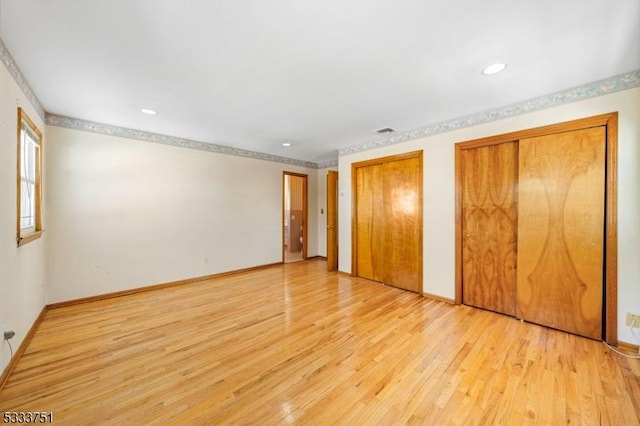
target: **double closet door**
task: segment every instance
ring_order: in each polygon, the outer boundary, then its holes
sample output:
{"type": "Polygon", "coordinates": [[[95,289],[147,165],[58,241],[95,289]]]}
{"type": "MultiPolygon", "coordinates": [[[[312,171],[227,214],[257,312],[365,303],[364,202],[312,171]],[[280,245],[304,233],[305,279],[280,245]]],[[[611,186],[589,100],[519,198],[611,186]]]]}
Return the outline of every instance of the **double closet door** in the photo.
{"type": "Polygon", "coordinates": [[[606,154],[607,135],[606,126],[596,126],[465,149],[460,152],[462,207],[462,301],[466,304],[510,315],[532,322],[596,339],[602,339],[605,262],[606,154]]]}
{"type": "Polygon", "coordinates": [[[402,155],[377,159],[353,164],[352,177],[354,192],[354,221],[352,225],[353,239],[353,251],[352,269],[355,275],[422,294],[422,151],[402,155]]]}

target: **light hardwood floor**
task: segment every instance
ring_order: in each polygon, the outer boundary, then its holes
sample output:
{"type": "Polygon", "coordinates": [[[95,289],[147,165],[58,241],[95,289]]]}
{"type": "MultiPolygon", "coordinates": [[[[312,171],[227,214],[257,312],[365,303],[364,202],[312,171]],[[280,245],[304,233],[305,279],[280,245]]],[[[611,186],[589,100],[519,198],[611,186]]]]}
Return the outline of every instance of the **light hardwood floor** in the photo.
{"type": "Polygon", "coordinates": [[[56,424],[405,424],[592,424],[637,425],[640,412],[640,360],[623,359],[599,342],[521,322],[506,316],[464,306],[453,306],[390,287],[325,270],[325,261],[310,260],[187,285],[49,310],[0,395],[0,411],[53,411],[56,424]]]}

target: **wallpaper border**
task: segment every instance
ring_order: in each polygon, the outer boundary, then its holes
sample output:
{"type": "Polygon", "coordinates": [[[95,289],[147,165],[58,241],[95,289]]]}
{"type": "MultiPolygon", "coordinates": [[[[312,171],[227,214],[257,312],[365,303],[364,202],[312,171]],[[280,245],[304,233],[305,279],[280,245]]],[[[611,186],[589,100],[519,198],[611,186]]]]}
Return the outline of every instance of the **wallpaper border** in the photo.
{"type": "Polygon", "coordinates": [[[0,60],[5,66],[12,77],[20,89],[24,94],[35,109],[40,118],[44,121],[46,113],[42,105],[19,68],[17,64],[1,38],[0,39],[0,60]]]}
{"type": "Polygon", "coordinates": [[[346,155],[395,144],[428,136],[448,132],[520,115],[592,98],[634,88],[640,87],[640,69],[594,82],[528,100],[455,119],[437,123],[411,130],[397,133],[390,137],[378,139],[373,141],[344,148],[338,151],[339,156],[346,155]]]}
{"type": "Polygon", "coordinates": [[[329,161],[321,162],[317,164],[317,168],[319,169],[332,168],[337,168],[338,166],[338,160],[331,160],[329,161]]]}
{"type": "Polygon", "coordinates": [[[317,169],[318,165],[317,163],[237,148],[155,133],[94,122],[80,119],[47,113],[46,118],[47,125],[100,134],[131,139],[160,144],[198,150],[215,153],[236,156],[310,168],[317,169]]]}

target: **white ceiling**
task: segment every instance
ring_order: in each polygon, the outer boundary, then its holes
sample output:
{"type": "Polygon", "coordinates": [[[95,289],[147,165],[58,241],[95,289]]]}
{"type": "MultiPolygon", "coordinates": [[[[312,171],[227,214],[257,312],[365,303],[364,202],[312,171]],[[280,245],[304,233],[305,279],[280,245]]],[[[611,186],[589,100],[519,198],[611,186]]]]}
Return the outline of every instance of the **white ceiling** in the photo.
{"type": "Polygon", "coordinates": [[[285,0],[0,0],[0,35],[47,112],[56,114],[315,162],[337,159],[337,149],[376,140],[375,130],[385,127],[405,131],[533,98],[619,74],[640,69],[640,2],[636,0],[328,0],[317,1],[285,0]],[[480,75],[482,68],[497,61],[509,65],[503,73],[489,77],[480,75]],[[155,117],[140,113],[141,107],[159,111],[155,117]],[[283,148],[282,142],[291,142],[293,147],[283,148]]]}

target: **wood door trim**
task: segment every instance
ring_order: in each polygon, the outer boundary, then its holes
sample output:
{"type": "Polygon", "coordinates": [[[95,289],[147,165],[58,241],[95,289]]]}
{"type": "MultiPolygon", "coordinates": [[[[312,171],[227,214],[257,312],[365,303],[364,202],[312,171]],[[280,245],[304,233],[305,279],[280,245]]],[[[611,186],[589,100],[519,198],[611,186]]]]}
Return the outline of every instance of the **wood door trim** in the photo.
{"type": "Polygon", "coordinates": [[[605,341],[610,344],[617,343],[618,306],[617,251],[618,243],[617,230],[618,180],[617,174],[618,166],[618,112],[611,114],[606,126],[607,137],[605,154],[606,158],[605,177],[606,198],[605,205],[605,288],[605,312],[603,320],[605,321],[605,341]]]}
{"type": "Polygon", "coordinates": [[[422,158],[423,149],[415,151],[383,157],[356,162],[352,163],[352,169],[357,168],[364,167],[402,160],[414,158],[422,158]]]}
{"type": "Polygon", "coordinates": [[[617,313],[618,309],[617,290],[617,188],[618,112],[612,112],[595,116],[483,138],[462,142],[455,144],[455,245],[455,304],[462,304],[462,276],[462,175],[461,154],[462,150],[516,141],[522,139],[601,126],[606,126],[607,138],[606,142],[605,223],[605,267],[604,286],[605,298],[603,319],[605,323],[605,341],[613,345],[617,344],[617,313]]]}
{"type": "Polygon", "coordinates": [[[469,149],[491,145],[515,141],[521,139],[543,136],[558,133],[584,129],[592,127],[605,126],[609,126],[612,115],[616,117],[616,125],[617,123],[617,112],[611,113],[548,125],[487,137],[456,143],[456,148],[469,149]]]}
{"type": "Polygon", "coordinates": [[[352,219],[351,228],[351,277],[358,277],[357,258],[358,252],[357,235],[358,237],[357,228],[357,168],[356,164],[352,163],[351,170],[352,198],[351,196],[352,204],[352,212],[351,219],[352,219]]]}
{"type": "Polygon", "coordinates": [[[423,276],[423,175],[423,150],[419,150],[410,152],[388,156],[351,163],[352,206],[351,247],[351,276],[354,277],[358,276],[357,265],[357,256],[358,252],[357,247],[357,169],[363,167],[387,163],[390,162],[415,158],[419,158],[420,162],[421,175],[419,191],[419,197],[420,213],[419,211],[421,231],[419,236],[420,248],[420,275],[423,276]]]}

